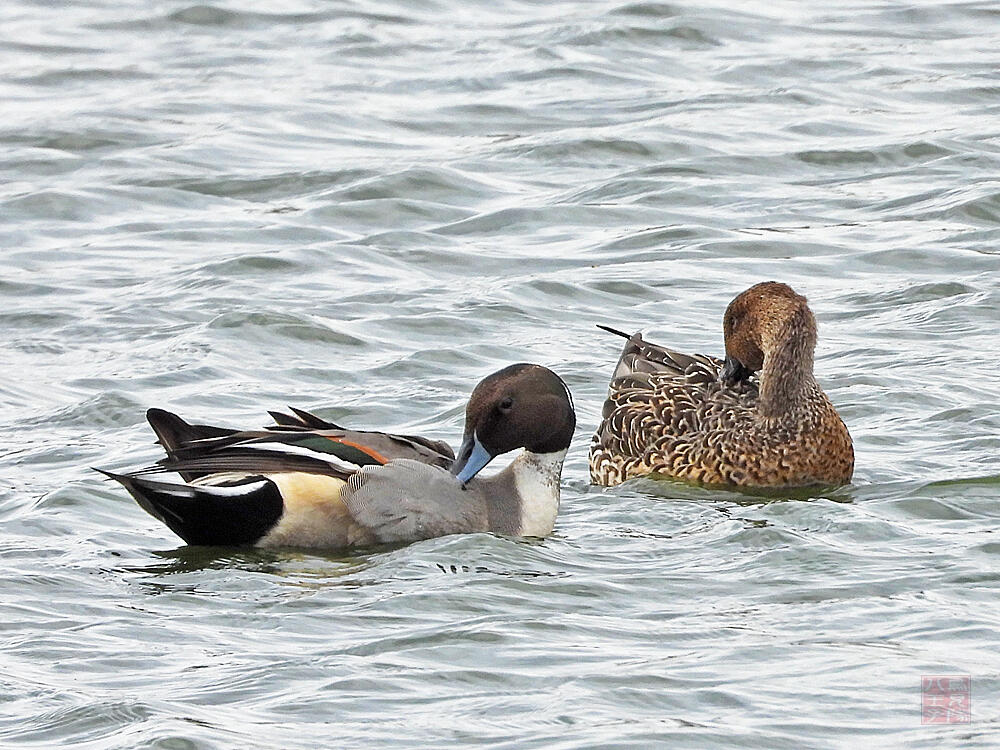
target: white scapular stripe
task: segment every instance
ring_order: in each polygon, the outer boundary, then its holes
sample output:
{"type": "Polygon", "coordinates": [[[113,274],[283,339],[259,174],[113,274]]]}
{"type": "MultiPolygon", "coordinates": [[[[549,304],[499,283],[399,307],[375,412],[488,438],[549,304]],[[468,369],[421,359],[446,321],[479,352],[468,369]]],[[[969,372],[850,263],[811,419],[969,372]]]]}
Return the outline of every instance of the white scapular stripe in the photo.
{"type": "Polygon", "coordinates": [[[334,455],[311,450],[309,448],[281,443],[255,443],[242,445],[238,447],[256,450],[278,452],[306,456],[328,464],[337,469],[350,473],[357,471],[361,467],[357,464],[342,459],[334,455]]]}

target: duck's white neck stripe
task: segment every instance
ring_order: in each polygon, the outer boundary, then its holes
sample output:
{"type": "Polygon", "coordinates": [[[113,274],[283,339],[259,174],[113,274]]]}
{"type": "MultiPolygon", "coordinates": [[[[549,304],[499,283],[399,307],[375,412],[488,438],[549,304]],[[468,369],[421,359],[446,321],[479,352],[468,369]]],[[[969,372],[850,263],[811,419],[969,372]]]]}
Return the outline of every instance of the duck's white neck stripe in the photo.
{"type": "Polygon", "coordinates": [[[524,451],[511,464],[514,476],[516,490],[520,501],[520,535],[543,537],[552,532],[559,507],[561,470],[568,450],[563,450],[544,454],[540,454],[524,451]]]}

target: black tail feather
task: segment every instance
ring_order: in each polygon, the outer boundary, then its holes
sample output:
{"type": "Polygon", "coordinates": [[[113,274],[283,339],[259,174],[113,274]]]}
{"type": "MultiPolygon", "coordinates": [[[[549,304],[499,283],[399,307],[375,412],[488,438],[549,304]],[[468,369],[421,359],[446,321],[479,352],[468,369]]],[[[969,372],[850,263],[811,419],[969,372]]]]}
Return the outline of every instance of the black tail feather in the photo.
{"type": "Polygon", "coordinates": [[[628,339],[632,338],[632,334],[626,333],[614,328],[600,324],[596,324],[598,328],[608,332],[622,337],[628,339]]]}
{"type": "Polygon", "coordinates": [[[203,486],[166,482],[128,474],[119,474],[99,469],[95,470],[121,483],[142,508],[167,526],[188,544],[222,546],[253,544],[261,539],[281,518],[284,508],[284,504],[277,486],[268,479],[257,476],[224,486],[203,486]]]}

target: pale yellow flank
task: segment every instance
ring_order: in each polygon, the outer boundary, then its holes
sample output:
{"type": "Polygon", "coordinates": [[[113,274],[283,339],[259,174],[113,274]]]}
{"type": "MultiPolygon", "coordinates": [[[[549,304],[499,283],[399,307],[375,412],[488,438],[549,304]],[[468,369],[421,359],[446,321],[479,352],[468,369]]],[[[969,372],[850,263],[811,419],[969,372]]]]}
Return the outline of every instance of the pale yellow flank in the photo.
{"type": "Polygon", "coordinates": [[[346,483],[338,478],[322,475],[298,472],[268,474],[269,479],[277,485],[284,503],[284,513],[276,525],[258,542],[256,546],[299,546],[337,548],[370,544],[374,541],[370,533],[363,527],[356,523],[341,498],[341,492],[346,483]]]}

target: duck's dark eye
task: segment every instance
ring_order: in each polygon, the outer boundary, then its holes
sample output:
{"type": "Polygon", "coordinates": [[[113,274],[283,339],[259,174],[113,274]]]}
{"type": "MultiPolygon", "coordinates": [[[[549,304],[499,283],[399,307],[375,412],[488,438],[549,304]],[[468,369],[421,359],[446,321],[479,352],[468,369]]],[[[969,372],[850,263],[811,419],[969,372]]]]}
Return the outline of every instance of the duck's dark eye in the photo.
{"type": "Polygon", "coordinates": [[[498,409],[502,412],[509,412],[513,405],[513,399],[508,396],[501,400],[498,405],[498,409]]]}

